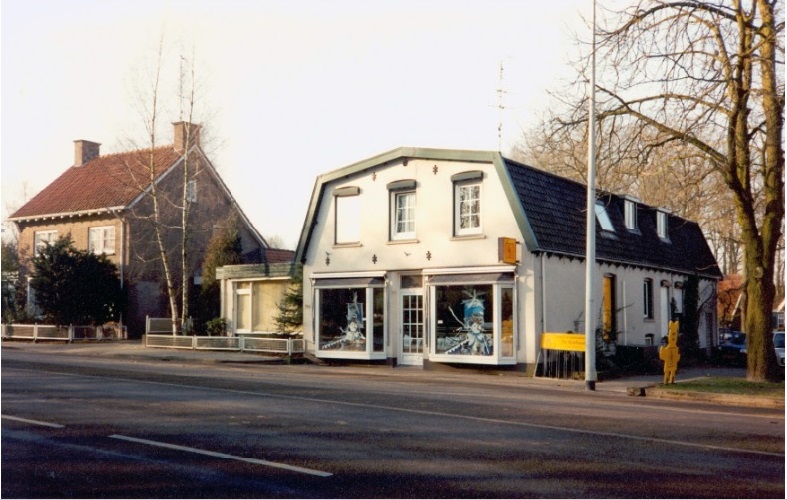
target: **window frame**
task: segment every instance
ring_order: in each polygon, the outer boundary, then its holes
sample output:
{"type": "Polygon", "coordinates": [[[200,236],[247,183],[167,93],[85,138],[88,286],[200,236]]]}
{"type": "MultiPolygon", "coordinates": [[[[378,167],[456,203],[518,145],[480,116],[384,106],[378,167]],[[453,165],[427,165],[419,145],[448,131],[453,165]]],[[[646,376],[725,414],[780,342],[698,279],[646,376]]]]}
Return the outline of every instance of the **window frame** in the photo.
{"type": "Polygon", "coordinates": [[[668,213],[660,210],[656,212],[656,221],[657,233],[660,239],[665,241],[669,241],[669,220],[668,213]]]}
{"type": "Polygon", "coordinates": [[[197,203],[197,180],[189,180],[187,183],[187,187],[186,198],[187,202],[192,203],[197,203]]]}
{"type": "Polygon", "coordinates": [[[636,201],[631,199],[624,199],[624,216],[625,224],[626,228],[630,231],[635,232],[639,231],[638,222],[638,206],[636,201]]]}
{"type": "Polygon", "coordinates": [[[483,233],[483,182],[480,180],[470,180],[454,183],[454,236],[464,236],[479,235],[483,233]],[[476,201],[478,209],[476,213],[471,212],[466,215],[462,215],[462,208],[463,204],[469,202],[476,201]],[[477,226],[462,228],[462,221],[465,216],[472,218],[474,214],[477,219],[477,226]],[[477,188],[478,192],[476,197],[468,200],[462,200],[462,191],[468,189],[472,189],[477,188]]]}
{"type": "Polygon", "coordinates": [[[516,336],[518,319],[517,310],[517,288],[514,281],[476,281],[471,278],[465,281],[458,281],[454,283],[428,283],[428,311],[429,315],[427,323],[428,329],[427,336],[429,344],[429,360],[435,362],[493,365],[516,365],[517,340],[516,336]],[[438,324],[438,287],[472,287],[478,286],[491,287],[492,294],[491,341],[492,353],[488,355],[471,353],[459,354],[447,354],[443,352],[438,353],[438,327],[445,329],[444,325],[438,324]],[[510,302],[510,318],[504,318],[503,306],[505,291],[508,291],[510,302]],[[511,339],[505,342],[503,336],[506,328],[510,328],[511,339]],[[510,325],[505,325],[505,321],[511,321],[510,325]],[[504,348],[508,354],[503,355],[504,348]]]}
{"type": "Polygon", "coordinates": [[[390,238],[393,241],[406,240],[414,240],[416,237],[416,223],[417,197],[415,189],[405,191],[391,191],[391,225],[390,238]],[[411,205],[404,207],[399,207],[399,199],[412,197],[411,205]],[[405,223],[411,230],[399,231],[400,223],[405,223]],[[399,218],[404,213],[410,215],[409,218],[399,218]]]}
{"type": "Polygon", "coordinates": [[[88,228],[88,251],[94,254],[99,255],[103,254],[110,255],[114,255],[116,252],[116,230],[115,226],[97,226],[88,228]],[[96,240],[93,237],[94,232],[100,232],[100,236],[96,240]],[[107,251],[108,246],[106,242],[111,241],[111,250],[107,251]],[[111,232],[111,236],[107,236],[107,232],[111,232]],[[96,241],[100,244],[98,246],[94,245],[96,241]]]}
{"type": "Polygon", "coordinates": [[[338,246],[345,245],[359,245],[361,229],[360,189],[356,187],[345,187],[337,189],[334,193],[334,244],[338,246]]]}
{"type": "Polygon", "coordinates": [[[34,231],[34,239],[33,246],[35,250],[36,254],[43,248],[45,243],[51,244],[58,239],[58,230],[42,230],[40,231],[34,231]],[[48,235],[46,239],[38,238],[44,235],[48,235]]]}
{"type": "MultiPolygon", "coordinates": [[[[320,358],[372,360],[383,360],[387,358],[386,352],[388,323],[388,293],[384,279],[369,279],[370,283],[354,283],[351,277],[345,285],[338,283],[322,284],[317,280],[314,286],[313,323],[314,327],[315,355],[320,358]],[[364,350],[323,349],[323,343],[322,308],[324,301],[323,293],[330,290],[339,290],[354,291],[357,295],[358,302],[363,301],[363,320],[364,350]]],[[[336,336],[331,339],[336,339],[341,336],[336,336]]]]}
{"type": "Polygon", "coordinates": [[[601,200],[597,200],[595,204],[594,209],[596,220],[603,231],[606,231],[611,233],[615,233],[614,227],[607,211],[606,206],[601,200]]]}
{"type": "Polygon", "coordinates": [[[643,319],[648,320],[654,320],[654,300],[653,295],[654,291],[653,286],[653,279],[649,278],[645,278],[643,281],[643,319]]]}

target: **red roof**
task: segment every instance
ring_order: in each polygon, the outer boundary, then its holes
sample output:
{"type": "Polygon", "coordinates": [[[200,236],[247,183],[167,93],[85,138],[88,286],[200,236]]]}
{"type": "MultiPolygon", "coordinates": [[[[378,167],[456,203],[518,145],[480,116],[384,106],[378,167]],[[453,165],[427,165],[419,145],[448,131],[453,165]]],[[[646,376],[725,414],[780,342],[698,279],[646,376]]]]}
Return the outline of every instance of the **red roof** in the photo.
{"type": "MultiPolygon", "coordinates": [[[[151,149],[98,156],[81,166],[72,166],[59,177],[9,217],[15,219],[103,209],[113,207],[126,207],[146,188],[150,185],[150,173],[149,168],[151,149]]],[[[175,163],[180,157],[171,144],[153,150],[155,176],[159,175],[175,163]]]]}
{"type": "Polygon", "coordinates": [[[265,261],[270,264],[275,263],[289,263],[294,261],[295,255],[295,251],[282,249],[266,248],[265,251],[265,261]]]}

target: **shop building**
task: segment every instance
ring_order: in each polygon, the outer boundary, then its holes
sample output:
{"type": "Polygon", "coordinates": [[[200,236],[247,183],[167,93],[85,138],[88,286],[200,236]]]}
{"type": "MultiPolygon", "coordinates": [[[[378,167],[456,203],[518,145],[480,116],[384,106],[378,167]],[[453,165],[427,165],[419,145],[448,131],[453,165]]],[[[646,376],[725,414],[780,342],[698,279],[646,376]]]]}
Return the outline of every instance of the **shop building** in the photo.
{"type": "MultiPolygon", "coordinates": [[[[399,148],[317,177],[295,258],[303,264],[304,332],[308,350],[318,358],[388,362],[395,365],[469,364],[528,369],[535,366],[542,332],[584,332],[585,186],[510,160],[496,152],[399,148]]],[[[597,193],[597,311],[591,311],[600,327],[620,345],[645,346],[660,340],[672,315],[682,313],[684,284],[692,275],[699,278],[700,347],[710,349],[716,338],[715,292],[720,272],[698,225],[661,209],[645,206],[634,198],[605,193],[597,193]]]]}

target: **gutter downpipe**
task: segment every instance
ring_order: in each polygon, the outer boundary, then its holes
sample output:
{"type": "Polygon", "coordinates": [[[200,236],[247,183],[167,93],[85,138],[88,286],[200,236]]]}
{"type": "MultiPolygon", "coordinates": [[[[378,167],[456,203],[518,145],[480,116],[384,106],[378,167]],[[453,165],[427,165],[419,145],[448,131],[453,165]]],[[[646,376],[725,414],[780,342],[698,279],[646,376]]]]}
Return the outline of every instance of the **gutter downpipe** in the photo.
{"type": "Polygon", "coordinates": [[[595,213],[595,185],[596,181],[595,154],[596,125],[595,108],[595,78],[596,52],[595,38],[596,16],[596,1],[593,2],[592,27],[592,42],[589,111],[588,156],[587,216],[586,243],[585,313],[585,389],[594,392],[597,379],[596,371],[594,309],[595,278],[594,267],[596,262],[595,213]]]}

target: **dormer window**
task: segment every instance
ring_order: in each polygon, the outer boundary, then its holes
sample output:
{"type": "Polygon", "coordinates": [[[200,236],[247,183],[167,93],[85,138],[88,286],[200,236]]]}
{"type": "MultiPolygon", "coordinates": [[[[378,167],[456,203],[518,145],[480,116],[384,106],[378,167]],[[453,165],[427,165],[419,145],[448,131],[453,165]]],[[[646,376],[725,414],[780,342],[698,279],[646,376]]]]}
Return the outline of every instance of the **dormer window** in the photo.
{"type": "Polygon", "coordinates": [[[663,240],[668,240],[669,238],[668,215],[667,211],[659,210],[657,212],[657,232],[659,237],[663,240]]]}
{"type": "Polygon", "coordinates": [[[596,218],[602,230],[605,231],[614,232],[614,227],[608,214],[605,206],[601,201],[597,201],[595,205],[595,212],[596,218]]]}
{"type": "Polygon", "coordinates": [[[631,197],[626,197],[624,203],[624,208],[625,222],[626,228],[630,231],[638,231],[637,211],[637,204],[639,200],[635,198],[631,197]]]}

